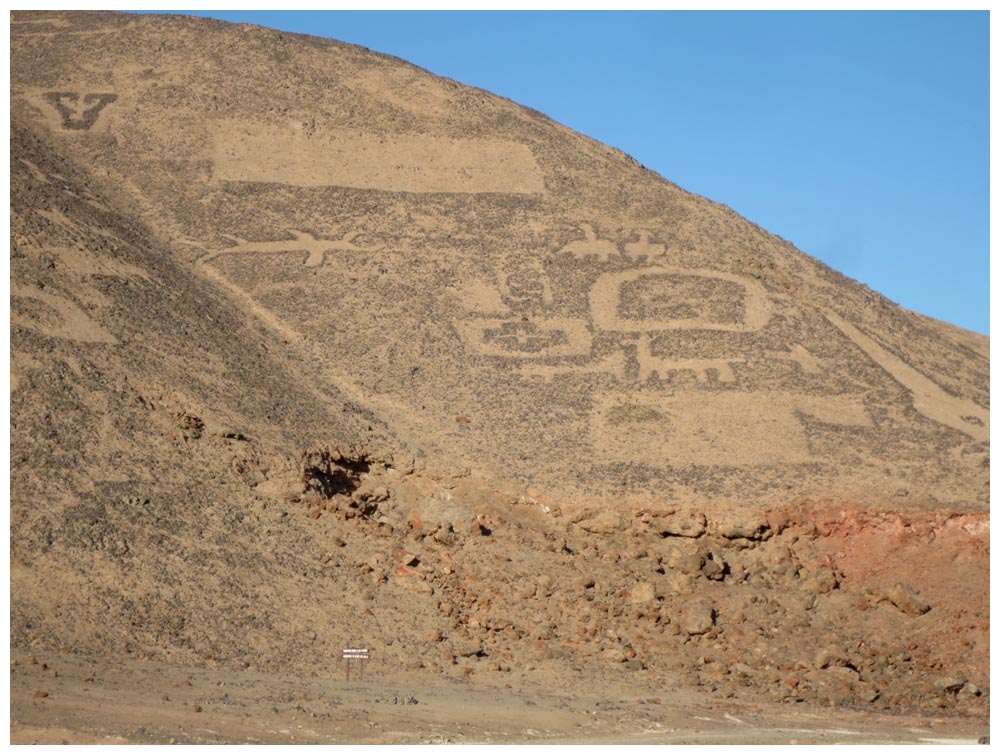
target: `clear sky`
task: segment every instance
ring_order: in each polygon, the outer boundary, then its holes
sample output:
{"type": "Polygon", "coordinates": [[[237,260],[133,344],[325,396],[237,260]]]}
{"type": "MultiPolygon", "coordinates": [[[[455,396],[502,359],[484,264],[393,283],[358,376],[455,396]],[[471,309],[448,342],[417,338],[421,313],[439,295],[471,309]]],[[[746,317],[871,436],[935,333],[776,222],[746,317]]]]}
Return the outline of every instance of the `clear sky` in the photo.
{"type": "Polygon", "coordinates": [[[908,308],[983,333],[989,333],[989,17],[987,12],[644,12],[191,11],[195,14],[339,39],[400,57],[432,72],[503,95],[627,153],[681,187],[723,203],[803,250],[908,308]]]}

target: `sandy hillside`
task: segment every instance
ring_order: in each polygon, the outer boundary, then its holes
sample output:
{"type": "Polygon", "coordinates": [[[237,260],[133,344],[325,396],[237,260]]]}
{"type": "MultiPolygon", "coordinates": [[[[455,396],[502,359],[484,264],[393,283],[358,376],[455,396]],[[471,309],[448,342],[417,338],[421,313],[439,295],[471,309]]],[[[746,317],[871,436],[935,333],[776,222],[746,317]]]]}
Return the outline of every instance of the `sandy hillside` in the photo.
{"type": "MultiPolygon", "coordinates": [[[[138,664],[158,679],[196,672],[238,687],[254,675],[279,689],[290,677],[331,679],[342,672],[339,649],[356,640],[373,648],[383,681],[404,672],[438,690],[498,690],[514,706],[526,685],[550,702],[582,688],[669,694],[692,705],[769,705],[763,715],[860,710],[885,734],[892,714],[984,727],[989,705],[989,339],[907,311],[712,201],[686,192],[627,157],[510,101],[440,78],[399,60],[342,43],[201,19],[98,13],[17,12],[11,15],[11,631],[12,667],[14,735],[28,739],[52,730],[161,742],[166,723],[145,739],[84,702],[86,681],[41,698],[30,687],[44,655],[71,666],[138,664]]],[[[657,712],[623,707],[582,739],[620,738],[657,712]]],[[[430,741],[433,716],[416,716],[400,741],[430,741]]],[[[522,741],[524,726],[479,733],[490,741],[522,741]]],[[[568,717],[549,739],[579,742],[568,717]]],[[[108,700],[133,697],[124,673],[108,700]]],[[[260,736],[236,726],[224,741],[260,736]]]]}

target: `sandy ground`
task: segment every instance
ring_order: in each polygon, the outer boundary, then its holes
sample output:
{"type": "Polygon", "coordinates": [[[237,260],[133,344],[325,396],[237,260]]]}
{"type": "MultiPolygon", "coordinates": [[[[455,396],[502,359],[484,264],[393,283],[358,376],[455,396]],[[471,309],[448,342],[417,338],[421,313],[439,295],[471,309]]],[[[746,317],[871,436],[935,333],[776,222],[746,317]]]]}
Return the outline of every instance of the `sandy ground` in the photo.
{"type": "Polygon", "coordinates": [[[11,668],[11,744],[236,744],[491,744],[496,743],[605,744],[973,744],[988,733],[988,721],[959,717],[890,716],[799,705],[753,705],[709,701],[690,690],[618,685],[606,688],[600,693],[551,684],[552,680],[515,674],[502,684],[396,674],[369,666],[365,680],[337,678],[305,678],[177,667],[131,659],[113,660],[65,656],[42,657],[14,651],[11,668]]]}

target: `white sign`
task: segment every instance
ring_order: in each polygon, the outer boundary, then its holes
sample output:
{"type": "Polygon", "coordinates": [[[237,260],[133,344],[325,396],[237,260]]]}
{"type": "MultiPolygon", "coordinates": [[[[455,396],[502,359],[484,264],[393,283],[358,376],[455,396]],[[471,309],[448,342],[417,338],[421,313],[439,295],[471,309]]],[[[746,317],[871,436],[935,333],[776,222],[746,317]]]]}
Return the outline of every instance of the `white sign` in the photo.
{"type": "Polygon", "coordinates": [[[358,660],[360,663],[361,678],[364,679],[364,661],[368,660],[369,656],[369,649],[366,647],[348,647],[343,649],[342,654],[342,659],[345,660],[347,680],[350,681],[351,660],[358,660]]]}

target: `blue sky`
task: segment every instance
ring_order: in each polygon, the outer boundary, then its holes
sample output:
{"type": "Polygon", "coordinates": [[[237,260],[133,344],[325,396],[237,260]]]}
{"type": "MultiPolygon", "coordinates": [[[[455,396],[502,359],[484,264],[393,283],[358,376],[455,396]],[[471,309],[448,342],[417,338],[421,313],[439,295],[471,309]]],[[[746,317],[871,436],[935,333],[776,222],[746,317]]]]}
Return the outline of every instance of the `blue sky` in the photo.
{"type": "Polygon", "coordinates": [[[625,152],[682,187],[722,203],[849,276],[869,285],[907,308],[984,333],[989,333],[989,18],[987,12],[644,12],[192,11],[196,14],[336,38],[403,58],[438,74],[503,95],[625,152]]]}

